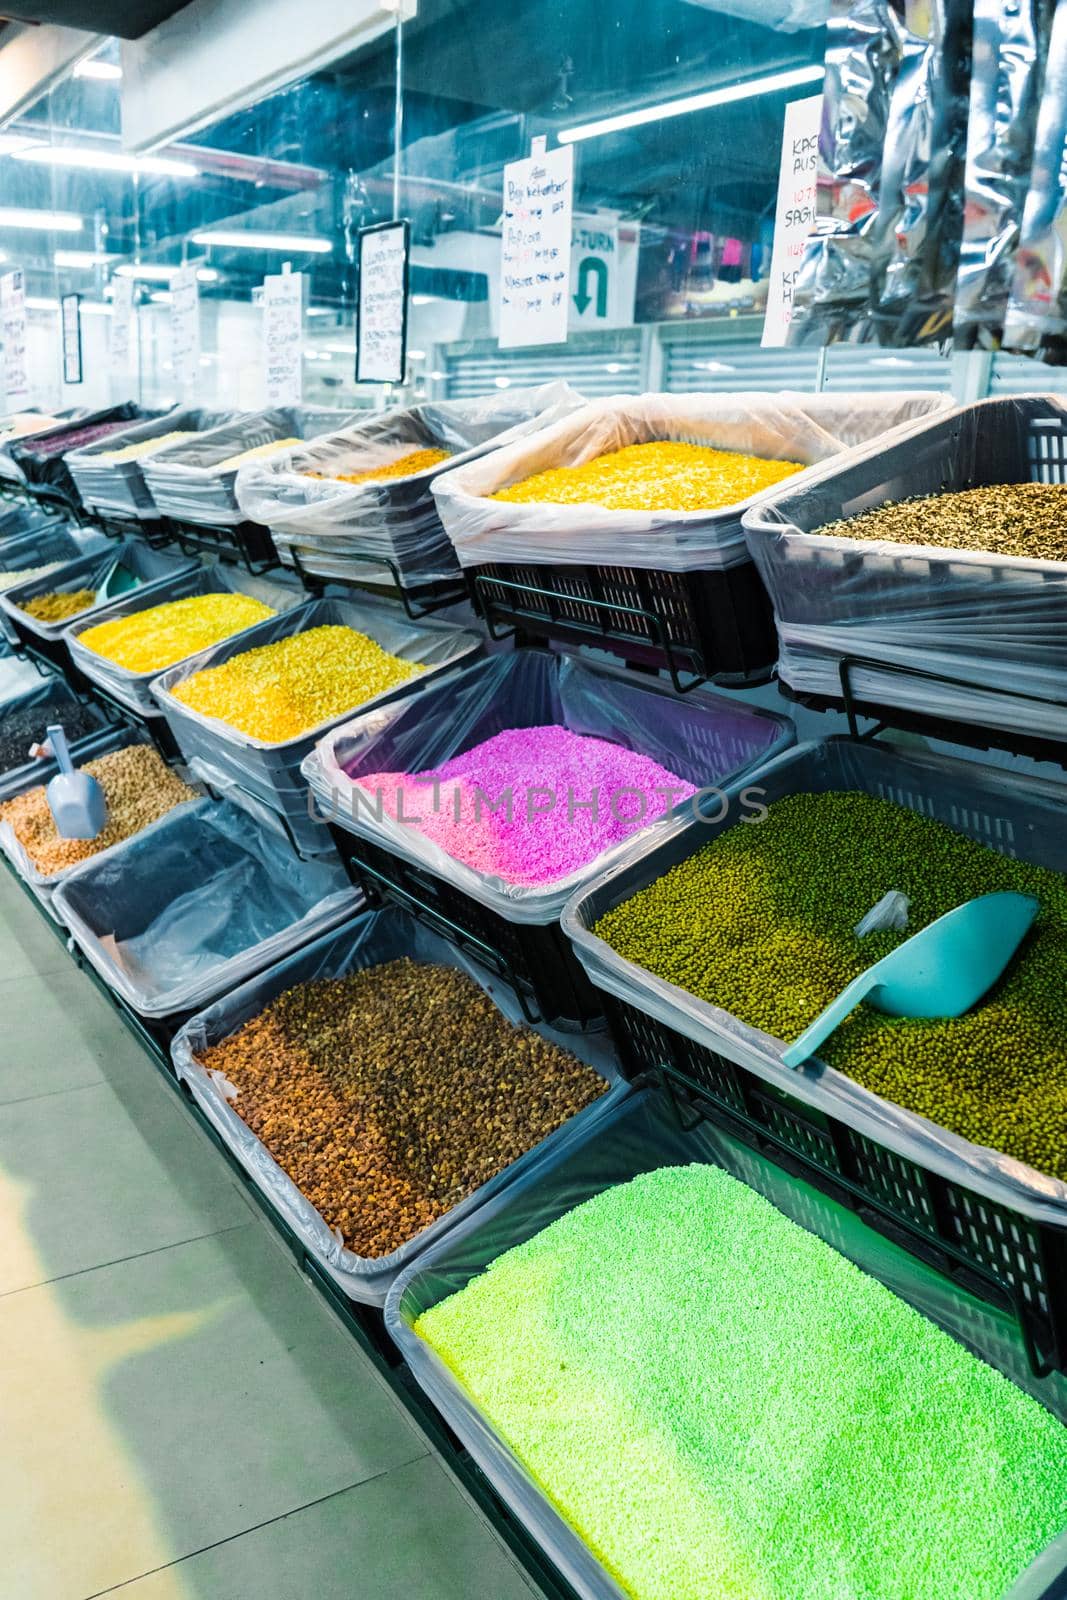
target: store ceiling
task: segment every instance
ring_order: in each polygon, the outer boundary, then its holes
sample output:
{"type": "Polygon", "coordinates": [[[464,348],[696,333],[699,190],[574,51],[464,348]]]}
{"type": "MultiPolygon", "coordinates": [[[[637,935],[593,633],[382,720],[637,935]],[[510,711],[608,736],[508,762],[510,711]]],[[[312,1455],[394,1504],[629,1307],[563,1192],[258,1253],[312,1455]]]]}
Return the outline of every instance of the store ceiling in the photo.
{"type": "Polygon", "coordinates": [[[73,27],[95,34],[106,34],[128,39],[139,38],[184,7],[188,0],[34,0],[27,4],[17,4],[4,10],[8,20],[73,27]]]}

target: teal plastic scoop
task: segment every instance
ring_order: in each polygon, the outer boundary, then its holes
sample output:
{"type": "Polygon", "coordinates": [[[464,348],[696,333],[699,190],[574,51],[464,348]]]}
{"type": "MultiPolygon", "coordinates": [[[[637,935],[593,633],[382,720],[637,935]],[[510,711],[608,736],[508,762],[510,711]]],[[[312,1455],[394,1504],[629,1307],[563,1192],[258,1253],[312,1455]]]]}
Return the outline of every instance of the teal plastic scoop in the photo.
{"type": "Polygon", "coordinates": [[[137,576],[122,564],[121,560],[117,558],[109,568],[97,590],[94,604],[100,604],[116,598],[137,588],[140,582],[137,576]]]}
{"type": "Polygon", "coordinates": [[[1037,899],[1013,891],[984,895],[961,905],[932,922],[854,979],[782,1055],[787,1067],[800,1067],[863,1000],[886,1014],[916,1018],[957,1017],[972,1008],[997,981],[1031,927],[1040,908],[1037,899]]]}
{"type": "Polygon", "coordinates": [[[47,749],[54,756],[60,772],[47,784],[46,798],[60,836],[69,839],[89,840],[97,837],[107,824],[107,809],[105,795],[99,782],[89,774],[74,768],[63,728],[59,725],[50,725],[47,730],[47,749]]]}

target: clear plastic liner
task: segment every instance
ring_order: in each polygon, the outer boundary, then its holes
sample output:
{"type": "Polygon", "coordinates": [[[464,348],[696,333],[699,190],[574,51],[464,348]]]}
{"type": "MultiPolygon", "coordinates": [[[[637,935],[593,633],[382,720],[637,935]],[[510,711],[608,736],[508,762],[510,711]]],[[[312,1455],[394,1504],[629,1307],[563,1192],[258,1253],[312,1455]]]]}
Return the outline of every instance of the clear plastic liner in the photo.
{"type": "MultiPolygon", "coordinates": [[[[236,492],[245,517],[269,526],[282,559],[292,563],[294,550],[303,568],[319,576],[345,577],[356,564],[345,557],[374,557],[393,563],[400,574],[414,581],[438,581],[456,577],[456,558],[441,523],[430,488],[441,473],[483,455],[489,448],[530,435],[580,407],[582,398],[563,381],[531,389],[515,389],[472,400],[427,402],[362,421],[275,460],[253,461],[240,470],[236,492]],[[430,448],[449,451],[450,460],[406,477],[355,484],[340,483],[334,474],[387,466],[410,452],[430,448]]],[[[366,575],[361,562],[356,575],[366,575]]]]}
{"type": "Polygon", "coordinates": [[[1004,346],[1058,365],[1067,364],[1067,168],[1062,157],[1067,140],[1067,0],[1057,0],[1048,43],[1046,65],[1034,139],[1033,156],[1005,328],[1004,346]]]}
{"type": "Polygon", "coordinates": [[[779,639],[779,677],[795,691],[840,697],[840,663],[845,657],[864,663],[850,670],[855,697],[955,720],[1061,739],[1067,738],[1067,563],[970,551],[823,535],[812,530],[891,501],[991,484],[1029,481],[1062,482],[1067,475],[1067,407],[1053,395],[984,401],[915,429],[877,451],[862,453],[793,493],[791,484],[744,519],[750,551],[774,605],[779,639]],[[933,680],[930,674],[963,681],[960,685],[933,680]]]}
{"type": "MultiPolygon", "coordinates": [[[[131,424],[158,416],[157,412],[144,409],[131,400],[99,410],[77,413],[41,433],[13,440],[9,448],[11,458],[17,467],[22,480],[34,487],[54,494],[73,504],[77,503],[77,492],[67,461],[68,453],[79,447],[77,442],[85,430],[123,422],[131,424]],[[69,436],[70,444],[64,443],[69,436]]],[[[116,426],[104,439],[104,447],[120,431],[116,426]]]]}
{"type": "MultiPolygon", "coordinates": [[[[172,1057],[179,1079],[185,1082],[217,1133],[312,1256],[351,1300],[382,1306],[391,1285],[409,1263],[492,1196],[502,1192],[601,1125],[630,1090],[620,1078],[607,1036],[567,1034],[542,1023],[533,1028],[541,1037],[583,1060],[609,1082],[608,1092],[386,1257],[364,1258],[347,1249],[239,1115],[240,1094],[217,1073],[206,1071],[197,1058],[263,1011],[272,1000],[294,986],[346,974],[405,957],[424,963],[447,966],[471,976],[513,1025],[528,1027],[509,989],[448,942],[395,907],[365,915],[308,946],[191,1019],[172,1040],[172,1057]]],[[[515,1093],[525,1092],[520,1073],[515,1093]]]]}
{"type": "MultiPolygon", "coordinates": [[[[109,747],[115,731],[100,709],[94,705],[86,707],[63,679],[56,677],[44,679],[34,671],[35,684],[20,696],[2,702],[2,713],[13,717],[29,713],[35,708],[49,706],[54,708],[53,721],[64,722],[64,708],[87,713],[96,726],[93,730],[70,743],[71,755],[77,766],[109,747]]],[[[0,803],[25,789],[50,780],[59,769],[53,759],[30,757],[27,749],[25,761],[0,772],[0,803]]]]}
{"type": "Polygon", "coordinates": [[[337,859],[301,860],[279,835],[256,827],[245,810],[203,799],[172,812],[128,840],[68,873],[54,896],[56,911],[95,970],[140,1016],[163,1017],[187,1012],[203,1005],[352,914],[358,899],[337,859]]]}
{"type": "Polygon", "coordinates": [[[676,572],[726,569],[749,560],[740,519],[745,508],[760,504],[770,490],[714,511],[618,511],[591,503],[578,505],[494,501],[487,497],[544,470],[578,465],[625,446],[671,439],[771,459],[818,464],[915,418],[950,405],[948,396],[906,392],[871,395],[782,393],[617,396],[592,403],[532,437],[500,448],[482,459],[441,474],[432,489],[444,525],[463,567],[499,562],[562,565],[605,563],[676,572]]]}
{"type": "Polygon", "coordinates": [[[965,182],[965,218],[957,279],[954,328],[956,348],[998,349],[1002,339],[1032,161],[1037,114],[1055,0],[1022,0],[1007,6],[1000,0],[974,0],[974,34],[965,182]]]}
{"type": "Polygon", "coordinates": [[[135,443],[177,432],[204,433],[236,420],[241,413],[179,407],[149,421],[140,423],[68,455],[67,465],[82,502],[87,508],[107,514],[150,519],[158,514],[143,474],[144,459],[117,462],[101,459],[110,453],[135,443]]]}
{"type": "Polygon", "coordinates": [[[74,665],[105,691],[140,716],[162,716],[150,690],[150,684],[161,674],[158,667],[143,673],[136,673],[108,660],[81,642],[80,635],[90,628],[110,620],[195,595],[239,592],[257,599],[279,611],[290,609],[304,601],[304,591],[297,586],[272,578],[255,577],[236,567],[195,567],[191,570],[161,582],[150,592],[137,590],[110,605],[97,609],[89,619],[80,618],[69,624],[65,636],[74,665]]]}
{"type": "MultiPolygon", "coordinates": [[[[610,875],[605,873],[570,899],[561,922],[593,984],[746,1068],[777,1089],[848,1124],[865,1137],[946,1178],[1039,1221],[1067,1225],[1067,1184],[1003,1153],[976,1144],[877,1095],[816,1058],[799,1071],[783,1065],[784,1043],[623,958],[591,931],[598,919],[738,822],[740,784],[730,784],[720,820],[680,823],[668,834],[654,837],[610,875]]],[[[787,795],[852,790],[885,797],[935,819],[976,841],[1062,873],[1067,871],[1064,787],[1000,769],[931,754],[904,756],[884,746],[836,739],[801,745],[769,762],[747,780],[767,807],[787,795]]]]}
{"type": "Polygon", "coordinates": [[[225,464],[246,451],[290,438],[309,439],[334,431],[350,422],[355,414],[346,411],[300,407],[286,407],[235,415],[219,427],[140,462],[144,482],[159,515],[204,526],[235,526],[245,518],[233,492],[239,468],[225,464]]]}
{"type": "MultiPolygon", "coordinates": [[[[393,707],[358,716],[323,738],[301,767],[325,817],[415,863],[424,866],[512,922],[543,924],[555,922],[568,898],[580,884],[626,860],[633,849],[670,826],[670,816],[693,814],[689,800],[606,851],[578,871],[543,885],[518,885],[460,862],[413,827],[396,820],[355,782],[357,775],[391,771],[413,773],[437,766],[506,729],[559,724],[578,734],[601,738],[654,759],[682,781],[703,789],[727,780],[794,742],[790,719],[754,709],[701,689],[680,699],[654,680],[613,667],[593,665],[576,658],[534,650],[493,657],[438,687],[431,687],[393,707]]],[[[513,797],[519,816],[529,799],[520,792],[513,797]]]]}
{"type": "Polygon", "coordinates": [[[0,641],[0,714],[12,702],[22,697],[41,683],[41,675],[34,663],[22,657],[11,653],[6,643],[0,641]]]}
{"type": "MultiPolygon", "coordinates": [[[[1061,1420],[1067,1421],[1067,1381],[1060,1375],[1037,1381],[1030,1374],[1019,1334],[1010,1317],[970,1295],[814,1189],[792,1177],[724,1131],[707,1123],[684,1132],[667,1098],[659,1091],[643,1090],[616,1106],[609,1117],[532,1169],[425,1250],[398,1279],[386,1300],[385,1324],[413,1376],[498,1493],[582,1600],[623,1600],[623,1591],[524,1466],[450,1369],[413,1328],[422,1313],[463,1288],[508,1249],[523,1243],[593,1196],[651,1170],[699,1162],[719,1166],[763,1195],[789,1218],[833,1247],[1035,1398],[1061,1420]]],[[[1067,1567],[1067,1534],[1035,1560],[1003,1600],[1041,1600],[1061,1591],[1051,1588],[1067,1567]]]]}
{"type": "Polygon", "coordinates": [[[76,540],[70,524],[50,518],[47,522],[15,534],[0,542],[0,569],[6,572],[14,572],[27,568],[74,560],[82,554],[82,548],[76,540]]]}
{"type": "MultiPolygon", "coordinates": [[[[27,601],[44,594],[99,588],[116,564],[137,579],[137,593],[150,593],[169,579],[194,570],[198,565],[195,559],[151,548],[137,539],[106,543],[98,552],[82,556],[48,574],[0,592],[0,609],[16,624],[18,630],[47,641],[58,641],[71,625],[70,616],[50,623],[35,618],[23,609],[27,601]]],[[[79,622],[97,618],[108,602],[103,601],[77,614],[79,622]]]]}

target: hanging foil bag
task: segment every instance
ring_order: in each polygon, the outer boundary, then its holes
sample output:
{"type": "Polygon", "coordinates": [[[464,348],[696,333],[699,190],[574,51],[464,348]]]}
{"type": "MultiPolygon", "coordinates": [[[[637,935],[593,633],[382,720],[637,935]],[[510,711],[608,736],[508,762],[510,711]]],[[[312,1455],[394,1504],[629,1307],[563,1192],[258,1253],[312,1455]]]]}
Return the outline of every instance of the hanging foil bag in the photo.
{"type": "Polygon", "coordinates": [[[1058,0],[1053,18],[1035,136],[1033,158],[1004,333],[1004,348],[1031,354],[1053,365],[1067,365],[1067,130],[1067,0],[1058,0]]]}

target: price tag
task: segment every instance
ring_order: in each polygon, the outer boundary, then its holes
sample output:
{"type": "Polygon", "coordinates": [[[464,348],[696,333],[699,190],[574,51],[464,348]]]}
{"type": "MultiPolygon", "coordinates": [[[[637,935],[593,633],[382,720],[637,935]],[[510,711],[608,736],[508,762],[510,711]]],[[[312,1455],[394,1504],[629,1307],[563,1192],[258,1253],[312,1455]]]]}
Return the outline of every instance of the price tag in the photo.
{"type": "Polygon", "coordinates": [[[407,316],[409,271],[410,225],[405,220],[390,222],[359,230],[359,302],[357,335],[356,382],[402,382],[406,375],[407,316]]]}
{"type": "Polygon", "coordinates": [[[197,274],[195,267],[186,267],[175,273],[171,281],[171,296],[172,359],[176,383],[186,398],[190,398],[199,378],[200,337],[199,322],[199,294],[197,274]]]}
{"type": "Polygon", "coordinates": [[[83,380],[81,315],[80,309],[81,294],[72,293],[62,297],[61,305],[63,380],[65,385],[80,385],[83,380]]]}
{"type": "Polygon", "coordinates": [[[776,347],[785,346],[792,316],[794,285],[807,238],[816,225],[816,181],[822,96],[818,95],[790,102],[786,108],[767,302],[761,345],[776,347]]]}
{"type": "Polygon", "coordinates": [[[300,405],[303,397],[303,273],[283,273],[265,277],[262,298],[264,363],[267,406],[300,405]]]}
{"type": "Polygon", "coordinates": [[[564,342],[567,337],[573,206],[573,147],[568,145],[550,153],[537,152],[529,158],[504,166],[504,203],[501,262],[499,340],[501,348],[564,342]]]}
{"type": "Polygon", "coordinates": [[[5,404],[10,409],[27,400],[29,396],[27,349],[27,320],[24,273],[20,268],[0,276],[0,336],[2,340],[2,369],[5,404]]]}

